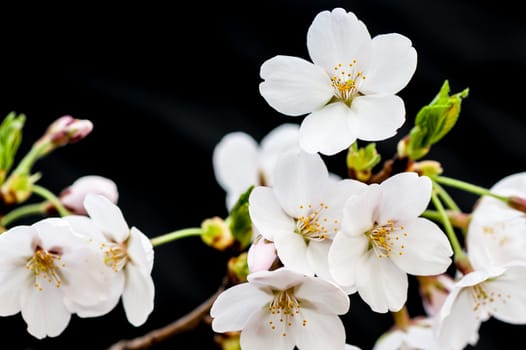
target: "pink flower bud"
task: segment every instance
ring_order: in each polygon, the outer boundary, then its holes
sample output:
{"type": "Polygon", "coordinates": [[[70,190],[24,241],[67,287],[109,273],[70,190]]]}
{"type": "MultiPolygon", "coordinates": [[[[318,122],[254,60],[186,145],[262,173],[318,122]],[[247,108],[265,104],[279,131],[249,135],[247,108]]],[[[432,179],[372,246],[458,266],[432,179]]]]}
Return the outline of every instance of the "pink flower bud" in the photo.
{"type": "Polygon", "coordinates": [[[116,204],[118,199],[118,192],[116,184],[111,180],[100,176],[92,175],[85,176],[78,179],[70,186],[63,190],[60,196],[61,203],[68,209],[77,214],[83,215],[87,214],[83,206],[84,198],[90,193],[103,195],[109,199],[112,203],[116,204]]]}
{"type": "Polygon", "coordinates": [[[420,280],[420,292],[422,296],[422,300],[424,309],[429,316],[435,316],[440,310],[445,300],[454,286],[454,281],[448,274],[441,274],[443,275],[431,276],[421,276],[420,280]]]}
{"type": "Polygon", "coordinates": [[[251,273],[259,271],[267,271],[270,269],[277,257],[276,251],[274,243],[266,240],[261,236],[260,236],[254,240],[248,251],[247,264],[248,264],[249,272],[251,273]]]}
{"type": "Polygon", "coordinates": [[[91,121],[84,119],[76,119],[70,116],[62,116],[50,125],[47,130],[43,138],[49,139],[55,147],[63,146],[69,143],[75,143],[86,137],[93,129],[93,125],[91,121]]]}

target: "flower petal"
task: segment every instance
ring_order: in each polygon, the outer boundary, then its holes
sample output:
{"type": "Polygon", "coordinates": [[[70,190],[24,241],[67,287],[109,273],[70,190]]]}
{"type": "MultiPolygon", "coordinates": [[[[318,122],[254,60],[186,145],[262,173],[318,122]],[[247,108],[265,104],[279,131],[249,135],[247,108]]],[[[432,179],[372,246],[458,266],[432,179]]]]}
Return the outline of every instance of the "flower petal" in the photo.
{"type": "Polygon", "coordinates": [[[249,213],[253,224],[264,238],[273,241],[276,234],[289,234],[294,232],[295,227],[294,220],[285,213],[281,208],[276,198],[272,189],[268,187],[259,186],[253,189],[249,197],[249,213]]]}
{"type": "Polygon", "coordinates": [[[297,329],[295,329],[297,347],[302,350],[336,349],[342,349],[345,345],[345,330],[341,319],[335,315],[320,314],[313,310],[303,308],[300,319],[306,320],[305,325],[297,324],[297,329]]]}
{"type": "Polygon", "coordinates": [[[400,330],[393,330],[395,331],[390,331],[380,336],[374,345],[373,350],[394,350],[403,349],[402,346],[406,337],[406,334],[400,330]]]}
{"type": "Polygon", "coordinates": [[[86,210],[96,225],[100,227],[105,236],[117,243],[122,243],[128,238],[129,232],[129,228],[120,209],[103,195],[88,194],[85,199],[84,204],[86,210]]]}
{"type": "Polygon", "coordinates": [[[359,90],[365,94],[379,94],[383,93],[390,94],[395,94],[405,87],[412,77],[416,69],[417,63],[417,54],[410,40],[401,34],[393,33],[375,36],[372,41],[372,47],[371,62],[368,69],[365,73],[367,79],[363,81],[359,90]]]}
{"type": "Polygon", "coordinates": [[[317,154],[311,154],[304,152],[292,152],[284,153],[279,159],[274,172],[274,193],[281,207],[290,216],[296,218],[303,216],[307,217],[313,209],[315,211],[322,199],[321,196],[325,188],[329,183],[329,177],[327,168],[321,157],[317,154]]]}
{"type": "Polygon", "coordinates": [[[358,139],[369,141],[378,141],[387,139],[395,135],[398,129],[402,126],[405,121],[405,108],[403,100],[399,97],[395,95],[365,95],[356,97],[353,99],[350,110],[354,118],[348,118],[352,123],[350,126],[358,139]]]}
{"type": "Polygon", "coordinates": [[[309,263],[307,256],[307,244],[302,236],[295,233],[292,232],[284,234],[274,234],[274,243],[276,248],[277,254],[284,266],[291,270],[307,275],[312,275],[315,273],[309,263]]]}
{"type": "Polygon", "coordinates": [[[259,89],[261,94],[268,104],[279,112],[291,116],[297,116],[309,113],[322,107],[330,100],[334,93],[329,75],[320,67],[300,58],[288,56],[277,56],[265,61],[261,67],[260,75],[265,81],[260,84],[259,89]]]}
{"type": "Polygon", "coordinates": [[[33,276],[30,271],[29,273],[23,264],[18,266],[9,264],[11,266],[7,266],[3,260],[0,270],[0,316],[9,316],[18,313],[21,309],[20,298],[23,288],[32,288],[34,281],[33,276]]]}
{"type": "Polygon", "coordinates": [[[143,269],[146,273],[150,274],[153,268],[154,256],[154,251],[151,242],[148,237],[135,227],[132,227],[130,231],[130,237],[128,241],[127,250],[128,255],[133,263],[137,266],[143,269]]]}
{"type": "Polygon", "coordinates": [[[278,324],[275,329],[272,329],[268,322],[271,321],[270,313],[267,309],[261,308],[250,316],[240,336],[240,341],[241,349],[260,350],[278,349],[291,350],[294,348],[294,338],[291,334],[283,335],[285,326],[283,321],[281,328],[278,324]]]}
{"type": "Polygon", "coordinates": [[[249,283],[243,283],[234,286],[226,290],[220,294],[212,306],[210,314],[213,319],[212,323],[212,327],[215,332],[222,332],[237,331],[243,329],[248,320],[251,315],[259,310],[272,300],[272,295],[264,292],[249,283]]]}
{"type": "Polygon", "coordinates": [[[373,184],[365,188],[363,192],[359,194],[351,196],[349,198],[346,202],[343,210],[341,230],[342,234],[352,237],[363,237],[364,233],[372,229],[376,220],[375,216],[377,211],[377,207],[381,197],[381,193],[379,185],[373,184]]]}
{"type": "Polygon", "coordinates": [[[303,283],[298,286],[294,291],[295,296],[300,299],[307,300],[309,304],[318,312],[324,314],[335,314],[340,315],[345,314],[349,310],[350,302],[348,296],[337,286],[320,278],[316,277],[314,278],[306,278],[303,283]]]}
{"type": "Polygon", "coordinates": [[[348,127],[350,123],[349,119],[354,117],[350,110],[344,103],[336,102],[328,105],[308,115],[303,121],[300,127],[300,147],[307,152],[312,153],[319,152],[326,155],[333,155],[344,150],[348,147],[356,140],[357,130],[352,130],[348,127]]]}
{"type": "Polygon", "coordinates": [[[415,173],[411,172],[405,172],[393,176],[381,183],[382,197],[378,212],[379,212],[379,223],[386,224],[388,220],[403,221],[413,219],[419,216],[428,206],[431,196],[432,184],[430,179],[425,176],[419,176],[415,173]]]}
{"type": "Polygon", "coordinates": [[[357,268],[359,262],[363,259],[367,252],[368,240],[364,235],[360,236],[350,237],[341,233],[337,234],[329,250],[328,258],[329,268],[331,275],[338,284],[346,286],[351,286],[355,285],[358,278],[356,274],[361,273],[357,268]]]}
{"type": "Polygon", "coordinates": [[[8,265],[14,264],[26,267],[25,266],[26,260],[32,256],[33,256],[34,252],[32,245],[33,240],[37,237],[38,233],[39,232],[30,226],[17,226],[8,230],[0,235],[0,255],[2,258],[2,264],[0,264],[0,269],[7,265],[5,264],[9,261],[8,265]]]}
{"type": "Polygon", "coordinates": [[[388,259],[377,257],[375,253],[371,250],[366,258],[362,260],[356,270],[360,272],[356,274],[358,292],[360,296],[371,308],[374,312],[384,313],[388,311],[399,311],[407,299],[408,279],[406,273],[401,270],[388,259]]]}
{"type": "Polygon", "coordinates": [[[489,279],[486,283],[490,292],[490,305],[491,311],[494,317],[504,322],[514,324],[522,324],[526,323],[526,279],[523,277],[526,276],[526,265],[522,262],[512,265],[507,268],[505,273],[497,278],[489,279]]]}
{"type": "Polygon", "coordinates": [[[302,283],[307,279],[312,277],[305,276],[305,275],[289,269],[284,267],[282,267],[275,270],[269,271],[263,271],[257,272],[250,274],[247,278],[248,282],[255,286],[264,290],[272,289],[277,290],[285,290],[302,283]]]}
{"type": "Polygon", "coordinates": [[[28,327],[27,329],[30,334],[39,339],[45,338],[46,336],[55,337],[62,333],[67,326],[71,316],[70,312],[65,307],[60,289],[55,287],[39,289],[32,285],[29,285],[28,288],[23,288],[21,296],[21,314],[28,327]]]}
{"type": "Polygon", "coordinates": [[[126,280],[122,298],[124,308],[128,321],[135,326],[140,326],[146,321],[154,306],[154,299],[155,289],[153,281],[150,275],[146,273],[143,269],[139,268],[132,264],[128,263],[125,268],[126,280]]]}
{"type": "Polygon", "coordinates": [[[217,144],[214,149],[212,158],[215,177],[220,186],[227,192],[236,192],[241,193],[245,191],[252,185],[258,184],[258,155],[259,151],[257,142],[248,134],[241,132],[233,132],[224,136],[217,144]]]}
{"type": "Polygon", "coordinates": [[[317,276],[328,280],[332,280],[332,276],[330,275],[328,263],[328,253],[332,243],[332,240],[326,239],[322,241],[309,241],[307,248],[307,259],[309,264],[314,272],[317,276]]]}
{"type": "Polygon", "coordinates": [[[371,37],[365,25],[351,12],[347,12],[340,8],[336,8],[332,12],[326,11],[320,12],[314,19],[308,30],[307,37],[307,45],[310,57],[315,64],[321,66],[330,73],[337,64],[346,65],[352,63],[354,59],[360,64],[365,63],[369,61],[368,57],[372,48],[371,37]]]}
{"type": "Polygon", "coordinates": [[[276,164],[280,156],[287,151],[300,151],[299,140],[299,125],[297,124],[286,123],[277,127],[270,132],[262,139],[261,144],[260,159],[261,169],[263,172],[267,186],[272,186],[274,182],[273,179],[273,172],[276,164]]]}
{"type": "Polygon", "coordinates": [[[415,275],[437,275],[445,272],[452,262],[450,257],[453,253],[451,246],[444,232],[434,223],[424,218],[418,218],[403,223],[404,229],[396,233],[390,257],[394,264],[407,273],[415,275]]]}
{"type": "Polygon", "coordinates": [[[99,227],[95,225],[95,223],[89,218],[85,216],[77,215],[69,215],[61,219],[69,223],[74,232],[83,236],[89,238],[102,242],[107,241],[103,234],[99,227]]]}

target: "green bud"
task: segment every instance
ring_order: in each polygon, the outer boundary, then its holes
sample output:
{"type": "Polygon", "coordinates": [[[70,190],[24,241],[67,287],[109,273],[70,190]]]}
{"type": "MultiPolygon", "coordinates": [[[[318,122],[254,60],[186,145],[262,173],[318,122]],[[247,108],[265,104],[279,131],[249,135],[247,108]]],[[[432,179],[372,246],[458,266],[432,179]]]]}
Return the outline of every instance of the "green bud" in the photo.
{"type": "Polygon", "coordinates": [[[12,111],[3,121],[0,125],[0,186],[4,183],[6,177],[13,163],[14,159],[22,138],[22,129],[24,125],[26,116],[22,114],[18,115],[12,111]]]}
{"type": "Polygon", "coordinates": [[[0,190],[0,196],[6,204],[13,204],[20,203],[26,200],[31,196],[33,184],[37,182],[41,177],[40,172],[32,175],[26,174],[15,174],[10,176],[7,181],[3,185],[0,190]]]}
{"type": "Polygon", "coordinates": [[[437,95],[430,104],[423,107],[418,113],[415,120],[415,125],[409,134],[409,138],[406,145],[399,146],[400,156],[409,156],[413,161],[421,158],[429,152],[430,146],[434,144],[444,137],[455,125],[460,113],[462,99],[468,96],[469,89],[465,89],[459,93],[452,95],[449,94],[449,82],[446,80],[437,95]]]}
{"type": "Polygon", "coordinates": [[[353,174],[358,180],[363,181],[368,181],[372,174],[372,169],[380,162],[381,158],[377,151],[375,147],[375,143],[370,143],[364,148],[358,148],[357,141],[350,146],[347,155],[347,165],[349,172],[353,174]]]}
{"type": "Polygon", "coordinates": [[[207,219],[202,222],[201,227],[203,233],[201,237],[204,243],[218,250],[222,251],[232,246],[234,242],[234,238],[227,224],[223,219],[218,217],[207,219]]]}
{"type": "Polygon", "coordinates": [[[248,200],[251,192],[254,187],[255,186],[251,186],[248,190],[241,195],[231,211],[228,219],[229,223],[229,227],[232,234],[235,240],[239,245],[240,250],[245,249],[251,243],[253,234],[252,229],[252,222],[250,218],[249,213],[248,207],[249,205],[248,200]]]}
{"type": "Polygon", "coordinates": [[[430,160],[423,160],[425,161],[416,162],[412,164],[409,170],[409,171],[413,171],[418,173],[420,175],[426,176],[430,177],[437,176],[443,173],[443,169],[440,163],[436,161],[430,160]]]}
{"type": "Polygon", "coordinates": [[[249,270],[247,260],[248,252],[243,252],[237,257],[233,257],[229,259],[228,264],[228,269],[229,275],[231,280],[236,281],[239,283],[247,281],[247,277],[249,273],[249,270]]]}

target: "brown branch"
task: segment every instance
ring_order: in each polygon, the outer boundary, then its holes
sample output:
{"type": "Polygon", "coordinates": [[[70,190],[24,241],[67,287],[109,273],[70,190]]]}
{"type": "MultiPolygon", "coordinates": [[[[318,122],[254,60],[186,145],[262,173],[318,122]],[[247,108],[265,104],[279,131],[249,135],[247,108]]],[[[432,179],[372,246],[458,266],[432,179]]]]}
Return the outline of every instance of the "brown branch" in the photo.
{"type": "Polygon", "coordinates": [[[107,350],[138,350],[147,349],[154,345],[159,343],[177,334],[192,330],[197,327],[208,314],[214,302],[217,298],[225,289],[229,279],[224,277],[222,285],[218,288],[217,292],[189,313],[169,324],[161,328],[157,329],[137,338],[128,340],[122,340],[110,346],[107,350]]]}

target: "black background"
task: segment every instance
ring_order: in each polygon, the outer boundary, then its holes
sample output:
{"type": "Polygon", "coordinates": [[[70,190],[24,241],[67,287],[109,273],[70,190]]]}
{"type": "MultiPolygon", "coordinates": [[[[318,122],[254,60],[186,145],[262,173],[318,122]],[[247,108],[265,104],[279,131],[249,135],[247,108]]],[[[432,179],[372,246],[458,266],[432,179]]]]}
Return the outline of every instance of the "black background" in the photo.
{"type": "MultiPolygon", "coordinates": [[[[216,184],[211,163],[213,147],[226,132],[244,131],[259,140],[274,127],[285,122],[300,122],[302,118],[285,117],[268,106],[258,92],[260,64],[277,53],[308,58],[305,33],[317,12],[340,6],[355,13],[367,26],[372,36],[396,31],[410,38],[418,53],[418,69],[407,87],[399,93],[406,103],[407,121],[399,135],[406,134],[418,109],[432,99],[446,78],[455,93],[469,86],[471,95],[465,100],[458,124],[443,142],[434,147],[428,157],[442,162],[446,175],[489,187],[501,177],[525,170],[526,148],[524,144],[526,133],[523,110],[526,75],[526,25],[523,12],[509,1],[327,1],[276,0],[255,3],[197,2],[160,7],[128,4],[119,8],[88,6],[45,8],[2,9],[0,80],[0,116],[14,111],[28,115],[21,154],[39,137],[49,123],[64,114],[91,120],[95,126],[91,136],[79,143],[59,150],[35,165],[44,174],[39,183],[57,193],[80,176],[94,174],[110,177],[117,183],[120,193],[119,204],[129,224],[137,227],[151,237],[181,228],[199,226],[203,218],[226,215],[223,190],[216,184]]],[[[143,326],[136,328],[128,324],[120,305],[108,315],[92,319],[74,318],[60,337],[38,341],[28,335],[20,315],[0,319],[1,349],[104,349],[122,338],[131,338],[162,326],[188,312],[214,292],[222,278],[227,257],[201,244],[197,237],[157,247],[153,276],[156,286],[156,308],[143,326]]],[[[391,325],[391,315],[373,314],[356,294],[351,300],[351,312],[343,318],[347,325],[348,341],[369,350],[377,337],[391,325]]],[[[525,329],[491,320],[483,324],[478,349],[497,349],[518,337],[525,329]]],[[[214,349],[211,331],[204,325],[195,332],[175,337],[154,349],[214,349]]],[[[326,159],[331,172],[345,174],[344,153],[326,159]]],[[[385,159],[393,155],[399,137],[376,143],[385,159]]],[[[452,191],[462,208],[469,211],[476,197],[452,191]]],[[[412,316],[422,313],[416,292],[410,288],[409,306],[412,316]]]]}

